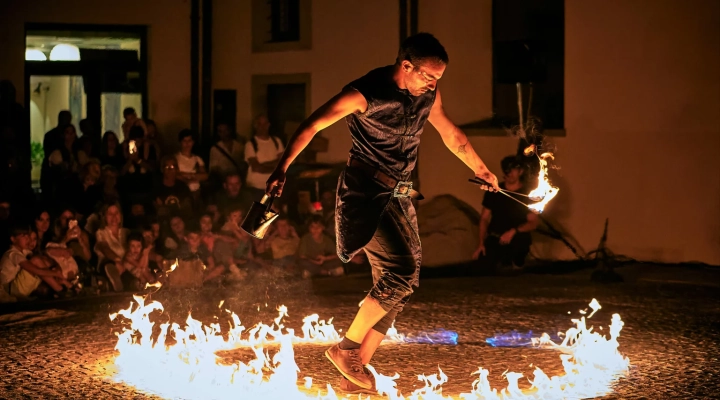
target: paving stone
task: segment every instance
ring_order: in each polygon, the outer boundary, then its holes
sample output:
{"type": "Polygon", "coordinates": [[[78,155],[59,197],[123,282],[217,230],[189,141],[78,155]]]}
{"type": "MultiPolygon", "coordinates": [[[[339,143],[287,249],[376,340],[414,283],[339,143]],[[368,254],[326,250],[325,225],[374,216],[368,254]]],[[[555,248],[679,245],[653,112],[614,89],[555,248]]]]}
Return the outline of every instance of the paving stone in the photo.
{"type": "MultiPolygon", "coordinates": [[[[580,309],[586,309],[591,298],[597,298],[603,308],[590,320],[596,328],[602,325],[606,333],[612,313],[619,313],[625,324],[619,339],[621,352],[629,358],[632,366],[628,376],[620,379],[607,399],[636,399],[715,398],[720,391],[720,297],[715,287],[634,282],[612,285],[591,284],[583,273],[567,276],[545,275],[432,279],[424,280],[397,322],[398,331],[405,333],[442,328],[459,332],[459,344],[455,346],[413,344],[381,346],[372,362],[377,370],[387,375],[399,372],[398,386],[407,394],[418,387],[417,374],[434,374],[439,366],[451,379],[443,387],[443,394],[453,396],[470,391],[474,372],[481,366],[491,371],[490,380],[494,387],[506,387],[501,374],[507,370],[521,372],[530,378],[534,366],[539,366],[549,375],[561,372],[560,360],[556,351],[525,348],[494,348],[484,342],[495,333],[513,330],[556,333],[567,330],[580,309]]],[[[127,307],[132,300],[129,294],[123,297],[104,297],[46,306],[76,311],[75,315],[63,319],[0,327],[0,398],[14,399],[81,398],[157,398],[127,385],[116,383],[109,378],[119,323],[110,321],[108,314],[127,307]]],[[[312,281],[254,281],[241,288],[221,288],[181,291],[162,290],[150,297],[164,304],[165,310],[157,320],[183,323],[188,313],[206,323],[215,322],[214,316],[224,316],[217,304],[236,311],[246,327],[260,321],[268,322],[276,316],[276,305],[286,304],[290,315],[284,324],[298,331],[305,314],[318,313],[323,320],[333,317],[336,328],[346,329],[370,285],[370,277],[351,276],[338,279],[320,279],[312,281]]],[[[323,388],[328,382],[337,388],[339,376],[322,355],[327,346],[297,345],[295,351],[301,377],[312,376],[315,388],[323,388]]]]}

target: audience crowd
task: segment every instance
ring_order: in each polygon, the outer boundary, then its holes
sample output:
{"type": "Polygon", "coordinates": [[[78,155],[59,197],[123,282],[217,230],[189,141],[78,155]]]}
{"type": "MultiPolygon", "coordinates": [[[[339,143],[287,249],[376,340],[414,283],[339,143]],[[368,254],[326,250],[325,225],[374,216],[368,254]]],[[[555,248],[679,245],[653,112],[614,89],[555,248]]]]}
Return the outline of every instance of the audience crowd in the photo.
{"type": "MultiPolygon", "coordinates": [[[[164,283],[173,273],[183,274],[194,265],[201,266],[193,285],[234,284],[251,284],[254,275],[296,276],[300,278],[343,275],[346,269],[335,253],[334,209],[332,202],[299,220],[288,220],[286,206],[277,200],[272,206],[281,214],[263,240],[254,239],[240,227],[246,212],[264,193],[264,184],[284,149],[282,140],[269,134],[269,123],[264,116],[256,119],[252,136],[247,143],[238,142],[228,124],[218,124],[217,143],[210,148],[208,163],[196,153],[197,136],[190,130],[182,130],[177,136],[179,152],[164,155],[154,121],[140,119],[132,108],[124,110],[122,134],[110,131],[100,135],[89,120],[80,121],[80,138],[68,110],[59,113],[57,126],[45,134],[39,196],[13,186],[12,171],[2,171],[3,186],[0,192],[0,280],[0,302],[94,294],[104,291],[136,290],[157,282],[164,283]]],[[[334,192],[326,192],[322,198],[334,199],[334,192]]]]}
{"type": "MultiPolygon", "coordinates": [[[[288,213],[288,204],[283,204],[284,196],[272,203],[279,216],[263,240],[255,239],[240,227],[247,210],[265,194],[264,185],[285,148],[282,140],[270,134],[268,118],[261,116],[254,121],[252,135],[246,143],[237,140],[230,126],[221,122],[215,130],[217,140],[204,158],[198,154],[196,133],[186,128],[177,134],[177,152],[168,155],[153,120],[140,119],[131,107],[123,111],[122,132],[100,132],[90,120],[81,120],[78,134],[69,111],[60,111],[57,126],[44,135],[39,195],[27,185],[27,160],[15,134],[24,130],[20,112],[0,114],[0,302],[94,294],[106,291],[137,290],[156,283],[184,286],[223,284],[251,284],[253,276],[344,276],[347,268],[335,254],[334,190],[321,191],[319,201],[297,212],[288,213]]],[[[498,265],[522,270],[531,242],[530,232],[536,229],[540,219],[521,204],[528,202],[527,166],[514,156],[508,156],[500,163],[505,177],[500,186],[510,194],[486,193],[479,225],[479,244],[474,256],[480,268],[494,269],[498,265]]],[[[12,87],[0,82],[2,110],[14,110],[12,87]]],[[[351,261],[357,264],[368,263],[362,254],[351,261]]],[[[300,209],[306,203],[292,205],[300,209]]]]}

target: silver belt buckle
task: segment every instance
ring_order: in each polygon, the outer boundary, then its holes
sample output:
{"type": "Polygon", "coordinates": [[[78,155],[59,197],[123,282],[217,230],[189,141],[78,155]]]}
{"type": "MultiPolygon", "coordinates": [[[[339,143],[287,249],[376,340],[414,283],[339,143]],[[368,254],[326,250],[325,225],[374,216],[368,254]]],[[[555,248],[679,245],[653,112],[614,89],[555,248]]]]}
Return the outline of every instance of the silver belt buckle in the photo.
{"type": "Polygon", "coordinates": [[[410,181],[398,181],[397,185],[396,186],[393,191],[394,198],[395,197],[409,197],[413,187],[413,183],[410,181]]]}

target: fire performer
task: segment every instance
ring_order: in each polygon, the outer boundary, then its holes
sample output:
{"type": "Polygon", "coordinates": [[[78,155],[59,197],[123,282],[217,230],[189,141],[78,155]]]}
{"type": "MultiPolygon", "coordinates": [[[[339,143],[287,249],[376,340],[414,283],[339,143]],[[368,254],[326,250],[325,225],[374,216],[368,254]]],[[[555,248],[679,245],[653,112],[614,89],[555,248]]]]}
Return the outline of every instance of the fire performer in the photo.
{"type": "Polygon", "coordinates": [[[401,45],[395,64],[375,69],[344,87],[342,91],[323,105],[301,124],[290,140],[275,170],[268,179],[266,191],[279,196],[286,179],[286,170],[317,133],[345,117],[352,139],[349,161],[339,178],[336,199],[336,222],[337,254],[346,264],[358,253],[364,250],[371,264],[374,284],[342,341],[326,351],[326,355],[343,376],[340,389],[353,392],[374,391],[373,376],[365,367],[382,341],[395,318],[402,309],[419,283],[419,270],[421,263],[421,247],[413,198],[421,198],[408,180],[416,164],[420,137],[427,119],[439,132],[445,145],[479,177],[492,185],[483,189],[493,191],[499,190],[497,180],[473,149],[466,136],[445,114],[437,85],[448,64],[448,55],[439,41],[430,33],[420,33],[406,39],[401,45]]]}

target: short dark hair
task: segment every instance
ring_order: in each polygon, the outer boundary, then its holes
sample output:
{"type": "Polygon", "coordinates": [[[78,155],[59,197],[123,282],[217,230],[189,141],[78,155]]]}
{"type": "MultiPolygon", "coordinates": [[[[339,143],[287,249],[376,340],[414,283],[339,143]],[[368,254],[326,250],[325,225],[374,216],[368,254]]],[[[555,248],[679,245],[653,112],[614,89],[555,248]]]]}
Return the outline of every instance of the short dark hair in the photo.
{"type": "Polygon", "coordinates": [[[317,214],[313,214],[308,218],[307,225],[308,227],[313,224],[318,224],[324,227],[325,227],[325,224],[322,216],[317,214]]]}
{"type": "Polygon", "coordinates": [[[65,125],[71,123],[72,117],[72,115],[70,111],[66,110],[63,110],[58,113],[58,124],[62,124],[65,125]]]}
{"type": "Polygon", "coordinates": [[[16,237],[23,234],[27,234],[31,233],[30,224],[22,221],[13,221],[10,226],[9,232],[11,238],[16,237]]]}
{"type": "Polygon", "coordinates": [[[501,160],[501,168],[503,172],[506,172],[516,168],[526,169],[526,165],[516,156],[509,155],[511,156],[507,156],[501,160]]]}
{"type": "Polygon", "coordinates": [[[123,117],[127,118],[128,116],[136,113],[135,109],[131,107],[128,107],[123,110],[123,117]]]}
{"type": "Polygon", "coordinates": [[[231,172],[226,173],[223,178],[223,182],[226,182],[228,178],[233,177],[238,177],[242,184],[242,178],[241,174],[235,171],[231,171],[231,172]]]}
{"type": "Polygon", "coordinates": [[[449,58],[445,49],[439,41],[430,33],[422,32],[405,39],[402,43],[399,50],[396,62],[399,63],[406,60],[415,65],[421,65],[428,61],[441,62],[439,63],[448,64],[449,58]]]}
{"type": "Polygon", "coordinates": [[[137,241],[141,243],[144,243],[144,238],[141,232],[134,231],[129,234],[127,240],[128,246],[131,241],[137,241]]]}
{"type": "Polygon", "coordinates": [[[190,129],[184,129],[179,132],[178,137],[178,142],[182,141],[184,138],[188,137],[192,137],[193,141],[197,141],[195,133],[190,129]]]}

